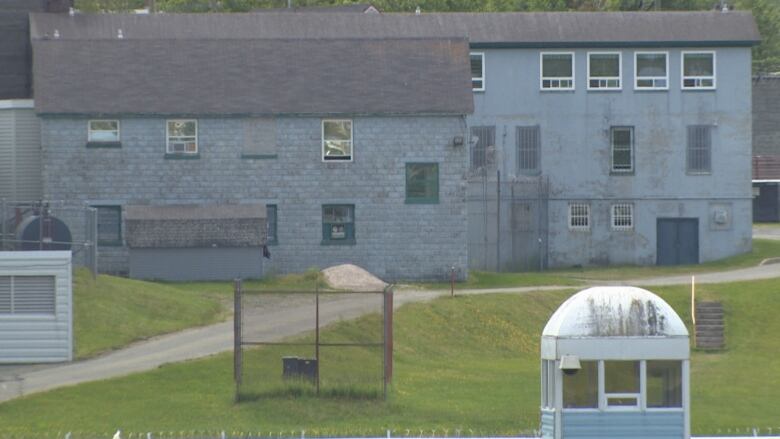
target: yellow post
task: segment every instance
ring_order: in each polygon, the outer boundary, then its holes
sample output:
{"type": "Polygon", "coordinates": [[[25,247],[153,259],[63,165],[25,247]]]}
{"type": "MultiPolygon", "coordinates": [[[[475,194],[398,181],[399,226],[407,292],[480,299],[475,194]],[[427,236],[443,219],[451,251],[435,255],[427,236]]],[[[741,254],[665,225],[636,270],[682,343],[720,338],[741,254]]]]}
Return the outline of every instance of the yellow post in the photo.
{"type": "Polygon", "coordinates": [[[693,326],[693,336],[694,346],[696,346],[696,327],[695,304],[695,276],[692,275],[691,280],[691,314],[693,326]]]}

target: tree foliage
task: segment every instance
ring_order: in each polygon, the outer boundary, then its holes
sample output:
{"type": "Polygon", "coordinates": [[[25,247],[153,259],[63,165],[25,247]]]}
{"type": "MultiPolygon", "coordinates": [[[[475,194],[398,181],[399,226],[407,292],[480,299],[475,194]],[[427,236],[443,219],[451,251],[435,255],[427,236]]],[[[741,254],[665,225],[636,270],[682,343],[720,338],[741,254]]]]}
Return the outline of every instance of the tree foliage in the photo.
{"type": "MultiPolygon", "coordinates": [[[[355,0],[359,2],[369,2],[386,12],[413,12],[418,6],[425,12],[475,12],[540,11],[642,11],[665,10],[710,10],[718,7],[722,0],[355,0]]],[[[281,8],[287,6],[287,0],[76,0],[76,7],[81,10],[90,11],[125,11],[140,8],[151,1],[157,10],[169,12],[243,12],[258,8],[281,8]]],[[[780,0],[724,0],[738,9],[752,11],[762,36],[762,43],[753,49],[753,69],[755,73],[780,72],[780,0]]],[[[293,0],[294,6],[322,6],[355,3],[350,0],[293,0]]]]}

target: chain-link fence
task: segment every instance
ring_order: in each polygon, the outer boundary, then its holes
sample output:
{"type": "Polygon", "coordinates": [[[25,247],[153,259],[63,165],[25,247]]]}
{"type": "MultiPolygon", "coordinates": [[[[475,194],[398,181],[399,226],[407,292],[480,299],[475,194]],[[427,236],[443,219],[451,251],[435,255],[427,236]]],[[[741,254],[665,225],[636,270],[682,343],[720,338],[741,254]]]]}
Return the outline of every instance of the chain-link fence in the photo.
{"type": "Polygon", "coordinates": [[[317,288],[309,291],[251,291],[243,289],[241,280],[236,280],[234,291],[234,375],[236,387],[236,401],[249,400],[265,397],[299,395],[333,396],[357,398],[385,398],[392,373],[392,332],[393,294],[391,286],[379,291],[322,291],[317,288]],[[275,311],[272,317],[259,312],[271,306],[275,311]],[[280,335],[299,334],[280,341],[280,335]]]}
{"type": "Polygon", "coordinates": [[[73,264],[88,267],[96,276],[98,259],[97,239],[98,235],[97,210],[89,206],[56,201],[12,201],[0,199],[0,251],[68,250],[73,251],[73,264]]]}

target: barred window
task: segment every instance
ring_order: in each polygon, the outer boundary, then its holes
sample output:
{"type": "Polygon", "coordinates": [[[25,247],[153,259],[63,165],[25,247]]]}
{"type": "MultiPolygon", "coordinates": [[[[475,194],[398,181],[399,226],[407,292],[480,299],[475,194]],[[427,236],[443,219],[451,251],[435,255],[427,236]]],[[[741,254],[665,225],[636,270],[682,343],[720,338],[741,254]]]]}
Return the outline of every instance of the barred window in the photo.
{"type": "Polygon", "coordinates": [[[471,153],[470,157],[471,163],[471,169],[475,170],[488,167],[494,164],[495,146],[495,138],[496,126],[475,126],[471,128],[471,153]]]}
{"type": "Polygon", "coordinates": [[[611,207],[611,222],[613,230],[629,230],[633,229],[634,225],[633,204],[627,203],[623,203],[619,204],[613,204],[611,207]]]}
{"type": "Polygon", "coordinates": [[[711,172],[711,135],[712,127],[709,125],[693,125],[688,127],[687,132],[687,155],[686,153],[687,172],[697,174],[707,174],[711,172]]]}
{"type": "Polygon", "coordinates": [[[517,126],[517,133],[518,169],[521,173],[530,174],[535,174],[539,172],[540,168],[540,127],[538,126],[517,126]]]}
{"type": "Polygon", "coordinates": [[[585,203],[573,203],[569,205],[569,226],[570,230],[586,231],[590,230],[590,205],[585,203]]]}

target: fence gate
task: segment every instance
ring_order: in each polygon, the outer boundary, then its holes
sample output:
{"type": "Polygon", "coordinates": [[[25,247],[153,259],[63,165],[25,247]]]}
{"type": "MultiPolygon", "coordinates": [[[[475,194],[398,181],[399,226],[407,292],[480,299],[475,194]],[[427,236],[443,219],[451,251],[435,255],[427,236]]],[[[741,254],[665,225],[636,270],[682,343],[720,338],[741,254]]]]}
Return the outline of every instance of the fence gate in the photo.
{"type": "Polygon", "coordinates": [[[321,290],[317,287],[306,291],[254,291],[244,288],[242,280],[234,281],[234,374],[236,402],[274,396],[304,395],[357,397],[361,398],[386,397],[393,370],[393,291],[391,285],[380,291],[341,291],[321,290]]]}

